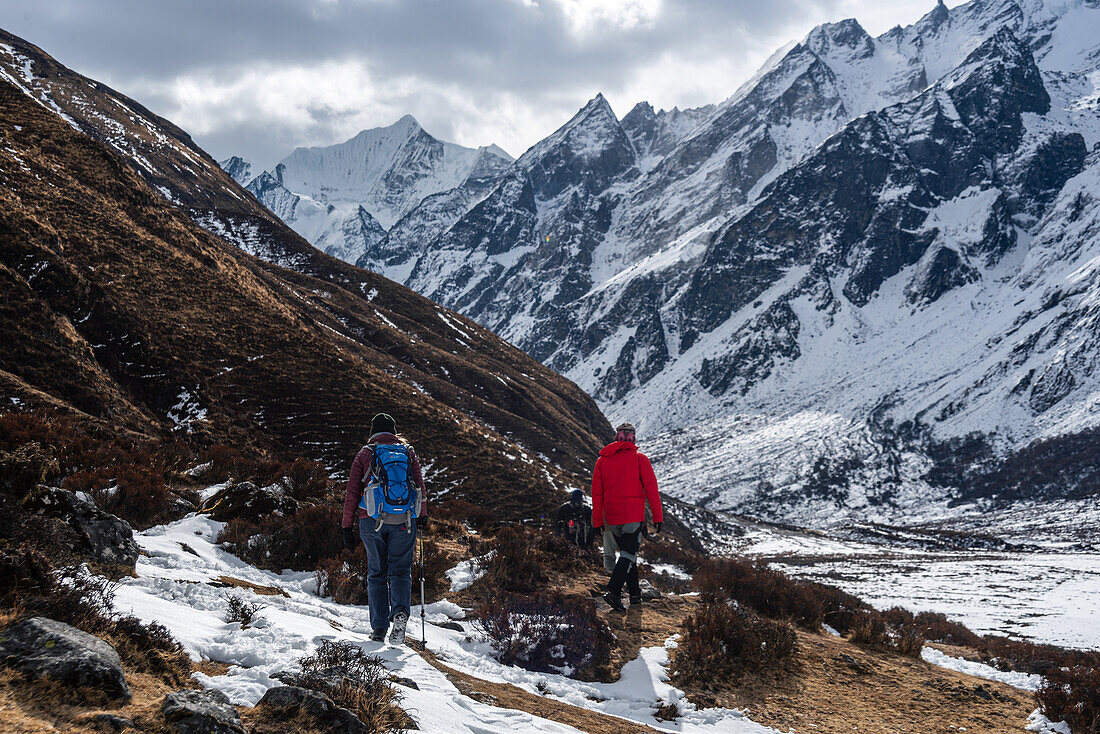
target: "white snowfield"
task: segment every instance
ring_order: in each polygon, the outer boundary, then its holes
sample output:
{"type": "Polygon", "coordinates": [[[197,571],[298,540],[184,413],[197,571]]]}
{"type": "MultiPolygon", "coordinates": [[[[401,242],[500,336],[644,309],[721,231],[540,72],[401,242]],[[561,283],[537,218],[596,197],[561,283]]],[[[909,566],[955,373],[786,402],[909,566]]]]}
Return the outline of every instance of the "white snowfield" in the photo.
{"type": "MultiPolygon", "coordinates": [[[[139,558],[135,578],[123,580],[116,592],[116,610],[166,626],[193,658],[225,663],[231,666],[223,676],[194,675],[203,686],[222,690],[237,705],[254,706],[268,688],[283,685],[270,676],[295,667],[296,660],[311,653],[323,639],[359,644],[367,653],[379,655],[392,673],[415,680],[420,691],[398,686],[404,697],[403,706],[418,719],[422,730],[447,734],[481,734],[525,732],[578,732],[573,728],[523,712],[484,704],[463,696],[447,678],[408,647],[393,647],[370,641],[367,608],[339,604],[316,596],[316,579],[312,573],[296,572],[273,573],[252,567],[214,544],[223,523],[194,515],[168,525],[155,527],[135,536],[146,556],[139,558]],[[225,594],[238,594],[266,605],[248,629],[224,621],[225,594]],[[208,583],[223,575],[284,590],[288,596],[257,596],[247,590],[215,587],[208,583]]],[[[503,682],[583,708],[642,723],[662,731],[737,734],[765,734],[776,731],[750,721],[742,712],[724,709],[696,710],[669,681],[664,668],[668,661],[666,648],[644,648],[638,658],[624,666],[620,680],[610,684],[584,683],[559,675],[534,673],[501,665],[490,656],[489,644],[468,633],[442,629],[435,624],[464,617],[462,608],[443,600],[425,607],[427,646],[445,664],[486,681],[503,682]],[[659,721],[652,716],[660,706],[675,702],[684,715],[674,722],[659,721]]],[[[421,631],[420,607],[414,606],[408,634],[419,639],[421,631]]],[[[665,646],[676,647],[674,638],[665,646]]]]}

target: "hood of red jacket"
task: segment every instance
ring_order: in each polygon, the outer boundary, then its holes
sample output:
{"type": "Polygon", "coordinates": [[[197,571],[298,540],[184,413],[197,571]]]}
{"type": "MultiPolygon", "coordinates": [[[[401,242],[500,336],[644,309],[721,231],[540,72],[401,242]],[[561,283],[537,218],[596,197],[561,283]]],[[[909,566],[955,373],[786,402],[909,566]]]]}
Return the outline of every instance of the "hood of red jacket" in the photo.
{"type": "Polygon", "coordinates": [[[621,451],[637,451],[637,446],[633,442],[625,441],[616,441],[604,447],[600,452],[600,456],[610,456],[621,451]]]}

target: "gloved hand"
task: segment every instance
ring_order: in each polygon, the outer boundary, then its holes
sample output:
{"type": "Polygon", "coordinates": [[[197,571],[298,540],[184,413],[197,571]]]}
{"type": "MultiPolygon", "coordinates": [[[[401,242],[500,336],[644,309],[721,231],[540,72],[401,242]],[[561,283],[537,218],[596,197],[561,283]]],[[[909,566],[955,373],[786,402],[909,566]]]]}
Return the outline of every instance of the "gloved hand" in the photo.
{"type": "Polygon", "coordinates": [[[350,527],[342,528],[342,535],[344,548],[350,551],[354,551],[357,544],[357,538],[354,529],[350,527]]]}
{"type": "Polygon", "coordinates": [[[655,535],[659,533],[660,533],[662,524],[661,522],[655,522],[657,523],[653,523],[654,527],[653,531],[655,535]]]}
{"type": "Polygon", "coordinates": [[[429,525],[429,516],[419,516],[415,519],[417,530],[421,533],[426,533],[428,529],[429,525]]]}

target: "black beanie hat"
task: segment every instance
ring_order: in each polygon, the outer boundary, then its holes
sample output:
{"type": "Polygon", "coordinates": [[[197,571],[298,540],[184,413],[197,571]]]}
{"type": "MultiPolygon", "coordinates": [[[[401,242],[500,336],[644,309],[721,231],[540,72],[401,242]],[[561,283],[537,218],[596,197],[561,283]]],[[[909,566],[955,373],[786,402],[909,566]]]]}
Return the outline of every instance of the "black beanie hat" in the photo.
{"type": "Polygon", "coordinates": [[[393,417],[386,413],[379,413],[372,418],[371,431],[372,435],[379,433],[396,433],[396,425],[393,417]]]}

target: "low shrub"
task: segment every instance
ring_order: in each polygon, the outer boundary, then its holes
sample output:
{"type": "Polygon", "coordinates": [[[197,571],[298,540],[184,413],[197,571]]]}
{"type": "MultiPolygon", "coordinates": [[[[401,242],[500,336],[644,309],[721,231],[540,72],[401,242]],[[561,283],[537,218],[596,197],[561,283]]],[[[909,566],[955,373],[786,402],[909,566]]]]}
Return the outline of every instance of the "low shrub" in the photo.
{"type": "Polygon", "coordinates": [[[358,549],[351,560],[343,556],[321,560],[315,572],[319,596],[332,598],[336,603],[343,604],[366,605],[368,601],[366,585],[366,576],[365,553],[358,549]]]}
{"type": "Polygon", "coordinates": [[[745,673],[777,668],[793,658],[797,645],[797,636],[792,626],[785,622],[769,620],[721,601],[708,601],[683,622],[684,635],[675,651],[669,671],[678,685],[691,685],[712,689],[736,684],[745,673]]]}
{"type": "Polygon", "coordinates": [[[1002,670],[1013,670],[1036,674],[1045,675],[1054,669],[1083,667],[1100,669],[1100,651],[1075,650],[998,636],[985,636],[975,645],[983,661],[1002,670]]]}
{"type": "Polygon", "coordinates": [[[175,686],[181,686],[190,681],[192,669],[190,657],[164,626],[157,623],[144,623],[135,617],[127,616],[113,621],[107,639],[115,648],[123,662],[140,672],[151,674],[175,686]]]}
{"type": "Polygon", "coordinates": [[[705,562],[695,575],[696,585],[705,601],[735,601],[765,616],[775,619],[787,619],[810,631],[820,630],[822,623],[828,623],[843,634],[848,632],[856,613],[871,608],[855,597],[836,588],[822,584],[794,579],[761,563],[757,563],[744,559],[716,559],[705,562]]]}
{"type": "Polygon", "coordinates": [[[496,524],[500,519],[490,510],[482,505],[475,504],[464,500],[452,499],[440,503],[437,510],[433,510],[433,515],[466,525],[480,532],[496,524]]]}
{"type": "Polygon", "coordinates": [[[323,499],[326,495],[329,483],[328,471],[323,463],[302,458],[297,459],[276,469],[276,473],[279,477],[271,477],[272,480],[283,479],[288,495],[299,501],[307,502],[313,500],[323,499]]]}
{"type": "Polygon", "coordinates": [[[78,566],[55,570],[44,555],[33,549],[0,552],[0,606],[12,610],[18,617],[43,616],[72,625],[92,634],[101,634],[110,628],[114,594],[116,584],[105,578],[93,575],[78,566]]]}
{"type": "MultiPolygon", "coordinates": [[[[450,590],[450,580],[445,573],[455,565],[455,559],[432,540],[426,538],[423,543],[423,572],[425,584],[425,594],[429,602],[438,600],[450,590]]],[[[418,583],[420,569],[419,565],[414,565],[413,572],[414,583],[418,583]]],[[[414,590],[414,595],[419,593],[418,588],[414,590]]]]}
{"type": "Polygon", "coordinates": [[[666,533],[648,536],[642,545],[641,553],[646,562],[653,563],[669,564],[677,567],[690,574],[699,569],[706,562],[706,556],[694,549],[687,547],[678,539],[666,533]]]}
{"type": "Polygon", "coordinates": [[[1037,697],[1043,714],[1053,722],[1065,721],[1074,734],[1100,734],[1100,668],[1081,665],[1065,668],[1056,668],[1048,671],[1043,680],[1037,693],[1037,697]]]}
{"type": "Polygon", "coordinates": [[[896,607],[884,613],[868,610],[859,613],[853,622],[849,639],[852,643],[866,647],[893,652],[909,657],[919,658],[924,645],[925,639],[919,627],[913,623],[914,616],[906,610],[896,607]]]}
{"type": "Polygon", "coordinates": [[[293,685],[312,689],[330,697],[337,705],[353,712],[366,726],[367,730],[381,734],[399,734],[407,729],[416,729],[416,722],[400,707],[403,697],[393,684],[381,658],[365,654],[360,647],[346,642],[326,641],[321,642],[314,654],[298,660],[301,672],[293,677],[293,685]]]}
{"type": "Polygon", "coordinates": [[[239,623],[242,629],[251,625],[255,621],[256,615],[265,607],[261,603],[249,601],[242,596],[227,593],[223,596],[226,606],[225,621],[229,623],[239,623]]]}
{"type": "Polygon", "coordinates": [[[322,560],[339,556],[344,548],[340,528],[342,507],[334,503],[302,506],[294,515],[271,515],[258,519],[236,518],[228,522],[216,539],[230,552],[252,565],[269,570],[280,571],[287,569],[302,571],[315,571],[322,560]]]}
{"type": "Polygon", "coordinates": [[[982,639],[962,624],[949,620],[944,614],[924,611],[914,616],[913,623],[921,632],[925,639],[946,644],[969,646],[977,646],[982,639]]]}
{"type": "Polygon", "coordinates": [[[482,604],[477,612],[478,623],[492,646],[494,657],[502,663],[537,672],[552,672],[590,680],[596,669],[608,663],[613,636],[606,622],[597,614],[595,602],[591,598],[554,592],[544,592],[529,596],[510,595],[493,598],[482,604]]]}
{"type": "Polygon", "coordinates": [[[179,686],[189,683],[192,667],[190,659],[180,644],[173,639],[166,628],[156,623],[146,624],[131,616],[117,617],[113,610],[115,584],[105,578],[92,575],[80,568],[54,569],[44,555],[36,551],[24,548],[17,551],[0,551],[0,608],[9,611],[16,619],[40,616],[69,624],[91,634],[105,639],[112,644],[125,664],[136,671],[151,674],[172,685],[179,686]]]}
{"type": "Polygon", "coordinates": [[[145,529],[167,518],[171,498],[163,472],[132,464],[120,464],[90,471],[82,471],[72,475],[65,481],[65,487],[73,491],[82,491],[91,496],[97,507],[126,520],[137,529],[145,529]]]}
{"type": "Polygon", "coordinates": [[[471,547],[472,554],[482,559],[479,563],[483,575],[475,585],[483,596],[504,593],[527,594],[545,588],[551,579],[551,574],[576,574],[592,564],[591,558],[586,558],[584,551],[573,544],[548,532],[516,525],[502,527],[491,539],[474,542],[471,547]]]}

